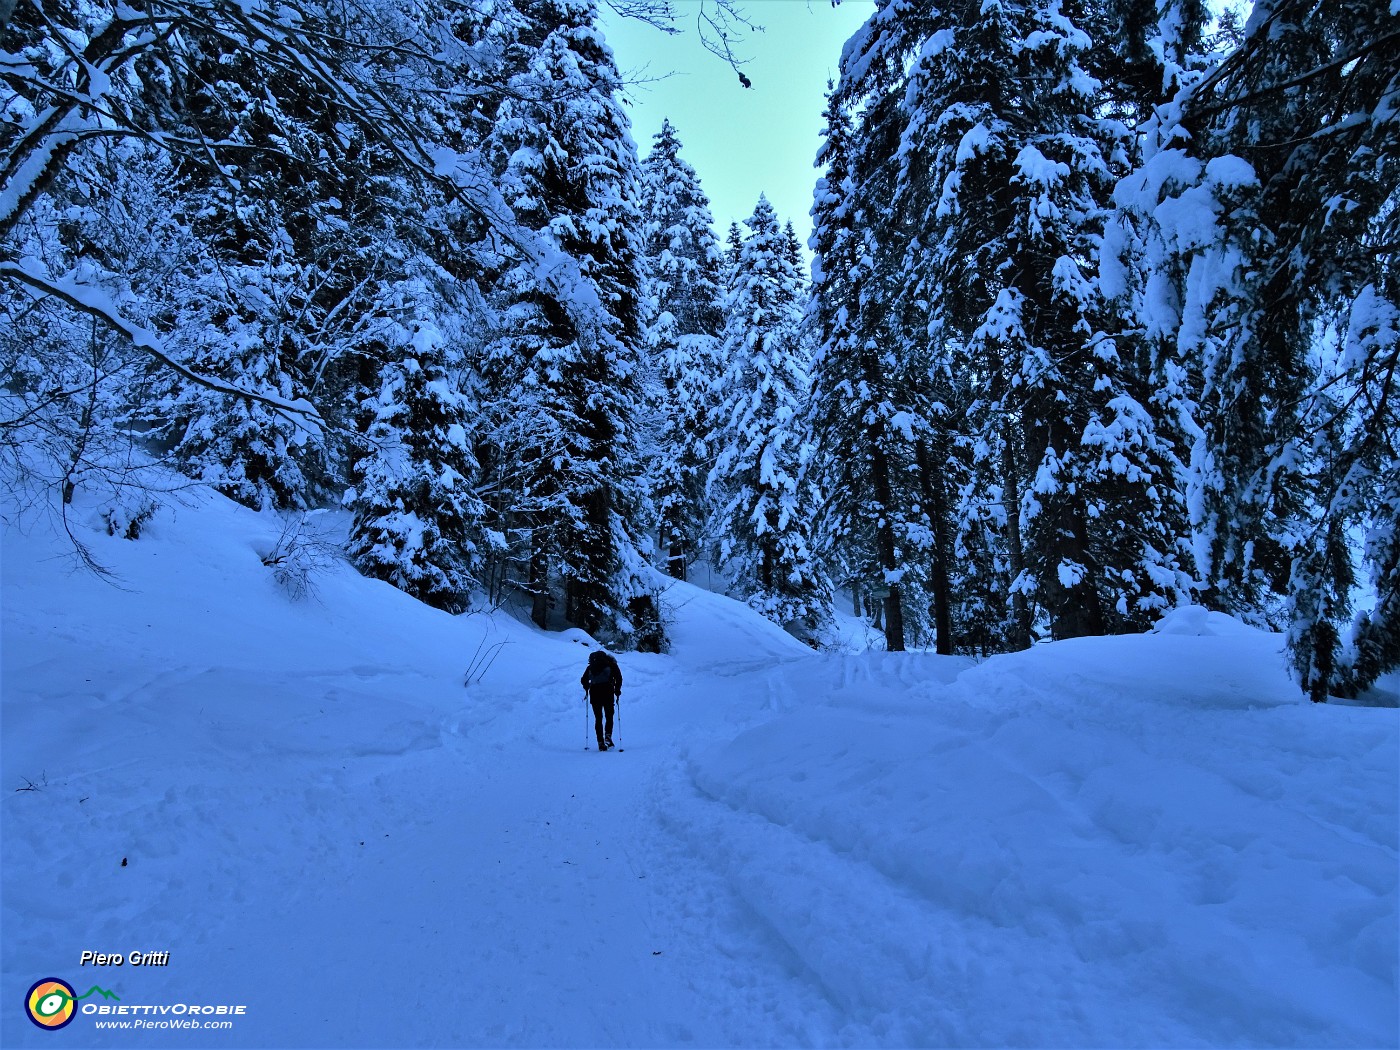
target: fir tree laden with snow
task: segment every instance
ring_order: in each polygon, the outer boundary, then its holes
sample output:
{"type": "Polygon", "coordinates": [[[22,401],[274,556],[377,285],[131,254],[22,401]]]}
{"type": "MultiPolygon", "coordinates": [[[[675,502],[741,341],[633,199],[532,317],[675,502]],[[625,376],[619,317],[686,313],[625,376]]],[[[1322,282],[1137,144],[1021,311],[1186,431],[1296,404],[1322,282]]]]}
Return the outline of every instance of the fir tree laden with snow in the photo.
{"type": "MultiPolygon", "coordinates": [[[[808,422],[817,442],[817,457],[825,500],[819,518],[821,544],[827,563],[844,565],[847,581],[858,599],[870,591],[889,651],[902,651],[926,635],[924,610],[930,607],[930,581],[938,572],[938,536],[920,499],[918,447],[932,413],[926,371],[908,367],[911,338],[902,325],[906,315],[885,294],[892,254],[899,260],[899,238],[883,228],[892,184],[892,158],[873,145],[879,135],[856,137],[848,108],[860,89],[848,80],[828,98],[825,139],[817,162],[827,171],[817,184],[813,209],[815,260],[811,320],[823,339],[814,362],[808,422]]],[[[953,652],[952,628],[939,626],[935,639],[939,652],[953,652]]],[[[877,118],[867,111],[862,118],[867,133],[877,118]]]]}
{"type": "Polygon", "coordinates": [[[725,299],[726,322],[721,352],[727,366],[714,389],[719,398],[716,460],[708,485],[718,504],[714,525],[722,562],[732,571],[734,591],[764,616],[808,636],[823,626],[830,616],[831,587],[812,547],[811,526],[816,501],[808,471],[810,450],[804,441],[801,413],[809,388],[809,356],[801,336],[804,290],[800,273],[793,267],[785,238],[771,204],[762,196],[747,224],[751,233],[741,243],[725,299]]]}
{"type": "Polygon", "coordinates": [[[917,217],[923,241],[908,259],[908,295],[932,304],[931,329],[966,356],[966,369],[982,386],[967,414],[964,432],[977,443],[975,483],[963,497],[1005,504],[1005,539],[1016,576],[1012,589],[1040,605],[1056,638],[1140,629],[1187,595],[1190,583],[1175,548],[1173,456],[1156,435],[1146,380],[1133,353],[1104,330],[1105,309],[1092,274],[1112,177],[1126,156],[1122,129],[1095,116],[1097,83],[1085,68],[1090,39],[1076,22],[1081,8],[1048,0],[1025,6],[993,3],[931,20],[905,99],[909,111],[896,211],[917,217]]]}
{"type": "MultiPolygon", "coordinates": [[[[390,322],[377,297],[385,282],[403,276],[423,246],[393,236],[386,227],[410,214],[416,231],[447,192],[490,227],[480,185],[443,168],[425,166],[421,157],[470,147],[439,121],[418,119],[443,97],[462,98],[461,75],[479,64],[459,16],[470,13],[489,23],[510,10],[445,0],[407,12],[379,6],[358,9],[350,22],[314,0],[279,9],[177,2],[139,11],[106,1],[46,8],[27,1],[18,6],[6,39],[21,41],[23,54],[3,74],[12,93],[0,138],[0,283],[59,297],[135,343],[158,380],[135,405],[108,406],[133,413],[187,471],[251,506],[301,506],[344,488],[344,457],[337,438],[354,430],[356,353],[378,338],[377,325],[390,322]],[[83,271],[54,269],[38,255],[11,255],[9,238],[43,200],[75,189],[123,208],[119,177],[93,180],[82,174],[87,143],[143,143],[149,153],[162,153],[174,192],[166,215],[151,228],[168,236],[169,280],[148,287],[109,271],[111,229],[87,243],[83,271]]],[[[134,175],[149,169],[139,151],[127,149],[134,175]]],[[[495,232],[509,238],[511,230],[495,210],[495,232]]]]}
{"type": "Polygon", "coordinates": [[[657,307],[675,318],[678,332],[717,336],[723,325],[720,282],[723,255],[714,233],[710,204],[693,167],[680,156],[682,146],[675,128],[665,120],[648,155],[641,165],[640,200],[644,223],[644,249],[657,307]]]}
{"type": "Polygon", "coordinates": [[[1395,511],[1400,484],[1396,375],[1400,294],[1395,283],[1395,200],[1400,184],[1400,120],[1394,103],[1400,82],[1392,56],[1400,25],[1394,5],[1345,0],[1316,4],[1270,0],[1255,5],[1236,48],[1162,113],[1152,153],[1117,193],[1124,208],[1141,219],[1141,252],[1160,291],[1143,304],[1149,323],[1169,337],[1164,365],[1189,380],[1182,402],[1197,433],[1189,474],[1195,546],[1210,605],[1248,616],[1283,613],[1298,681],[1314,700],[1358,693],[1400,662],[1400,552],[1395,511]],[[1369,612],[1353,615],[1359,574],[1368,578],[1376,603],[1369,612]]]}
{"type": "MultiPolygon", "coordinates": [[[[351,484],[344,502],[355,510],[347,552],[360,572],[383,580],[426,603],[456,614],[467,609],[481,570],[485,544],[481,529],[485,509],[474,489],[478,471],[470,443],[477,405],[462,390],[461,331],[449,336],[427,315],[399,332],[399,342],[386,353],[377,394],[362,406],[365,451],[352,462],[351,484]]],[[[426,286],[402,288],[403,295],[419,304],[434,301],[426,286]]]]}
{"type": "MultiPolygon", "coordinates": [[[[1286,119],[1261,122],[1255,141],[1241,141],[1237,128],[1216,117],[1220,144],[1249,159],[1260,181],[1251,207],[1267,217],[1266,264],[1248,276],[1254,295],[1246,320],[1258,342],[1294,354],[1306,347],[1309,381],[1295,441],[1272,449],[1263,473],[1281,479],[1301,475],[1308,502],[1288,540],[1288,642],[1297,679],[1313,700],[1359,694],[1386,672],[1400,667],[1400,316],[1400,272],[1397,268],[1397,207],[1400,185],[1400,74],[1392,55],[1400,34],[1400,9],[1339,0],[1316,12],[1285,3],[1259,4],[1251,16],[1240,50],[1216,76],[1201,84],[1196,104],[1206,113],[1218,106],[1254,110],[1250,94],[1271,100],[1271,112],[1286,119]],[[1370,608],[1356,609],[1360,584],[1373,596],[1370,608]],[[1330,334],[1318,347],[1318,327],[1330,334]]],[[[1231,239],[1242,237],[1241,216],[1231,215],[1231,239]]]]}
{"type": "Polygon", "coordinates": [[[638,207],[638,166],[626,118],[615,95],[620,83],[610,52],[594,27],[597,11],[591,0],[539,0],[519,5],[530,21],[515,48],[520,60],[493,130],[493,145],[501,164],[503,192],[520,225],[535,232],[540,252],[515,261],[499,281],[500,334],[486,347],[488,390],[505,465],[497,471],[512,487],[502,494],[509,534],[521,537],[515,556],[524,563],[535,623],[549,625],[557,585],[563,592],[565,621],[610,640],[656,650],[664,644],[654,599],[646,585],[643,552],[647,513],[635,424],[641,414],[642,297],[641,216],[638,207]]]}
{"type": "MultiPolygon", "coordinates": [[[[81,176],[94,151],[79,144],[81,120],[72,123],[73,137],[51,156],[64,156],[68,167],[54,170],[48,192],[66,194],[75,174],[82,194],[122,209],[140,206],[128,194],[133,174],[157,172],[170,209],[145,234],[169,237],[166,286],[124,282],[105,270],[125,252],[111,227],[84,244],[81,284],[108,285],[110,291],[91,303],[93,316],[143,317],[168,333],[168,343],[188,369],[213,378],[227,393],[215,393],[176,370],[160,371],[139,404],[104,406],[104,412],[138,414],[148,435],[157,435],[184,471],[250,507],[304,507],[313,497],[306,467],[318,468],[323,452],[323,432],[275,406],[301,401],[306,393],[293,360],[304,315],[295,301],[310,271],[289,230],[288,211],[307,221],[315,191],[296,198],[308,181],[303,170],[315,134],[302,115],[289,115],[280,105],[286,93],[269,87],[255,57],[194,26],[174,36],[139,70],[97,74],[128,12],[98,3],[62,12],[63,29],[40,14],[37,24],[87,45],[87,88],[110,97],[93,109],[107,114],[116,143],[131,122],[160,125],[161,134],[132,135],[122,148],[100,151],[111,161],[120,157],[133,168],[92,183],[81,176]],[[230,151],[216,178],[207,167],[159,154],[171,142],[217,142],[230,151]],[[148,145],[131,148],[138,136],[148,145]],[[262,148],[269,139],[281,148],[262,148]]],[[[33,139],[23,134],[5,141],[3,198],[14,202],[7,188],[24,181],[24,151],[34,147],[55,111],[39,109],[33,139]]],[[[45,269],[31,256],[22,267],[34,277],[45,269]]],[[[17,22],[29,22],[28,4],[17,22]]],[[[23,82],[23,62],[14,67],[23,82]]]]}
{"type": "Polygon", "coordinates": [[[652,368],[659,380],[655,409],[657,422],[650,473],[664,567],[673,578],[685,579],[688,565],[698,554],[706,520],[705,477],[709,468],[709,434],[713,425],[707,392],[719,370],[717,348],[723,318],[720,301],[722,253],[713,231],[709,204],[693,168],[679,156],[681,145],[673,125],[665,120],[642,167],[641,206],[644,218],[645,255],[653,299],[653,318],[646,333],[652,368]]]}
{"type": "MultiPolygon", "coordinates": [[[[23,0],[5,32],[18,49],[2,75],[9,94],[0,133],[0,275],[5,289],[57,297],[135,344],[165,376],[163,397],[139,406],[167,449],[175,443],[186,469],[248,504],[300,505],[342,484],[340,450],[323,447],[318,409],[343,433],[357,399],[335,371],[335,358],[382,319],[373,306],[376,289],[407,271],[400,243],[382,243],[386,174],[411,193],[412,226],[421,230],[443,196],[497,239],[512,242],[517,232],[473,155],[477,132],[460,137],[441,119],[442,101],[498,97],[497,89],[464,88],[463,72],[486,68],[480,58],[496,49],[495,30],[515,19],[511,5],[439,0],[429,5],[359,7],[350,20],[315,0],[279,7],[178,2],[137,10],[105,0],[51,7],[23,0]],[[179,185],[169,224],[194,228],[202,249],[188,253],[173,239],[169,249],[181,264],[168,305],[159,292],[147,300],[105,270],[100,237],[83,271],[54,269],[44,257],[13,254],[12,236],[46,198],[77,186],[85,193],[110,197],[111,183],[79,179],[82,153],[88,142],[141,142],[166,154],[179,185]],[[372,271],[385,259],[396,272],[383,279],[372,271]]],[[[440,249],[449,230],[433,229],[440,249]]]]}

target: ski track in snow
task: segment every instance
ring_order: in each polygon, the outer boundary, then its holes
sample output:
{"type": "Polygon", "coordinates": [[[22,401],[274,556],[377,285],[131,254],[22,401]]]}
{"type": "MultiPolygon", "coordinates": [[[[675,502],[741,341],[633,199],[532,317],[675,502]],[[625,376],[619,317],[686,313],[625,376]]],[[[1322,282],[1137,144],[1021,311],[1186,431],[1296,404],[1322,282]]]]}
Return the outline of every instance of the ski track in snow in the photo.
{"type": "Polygon", "coordinates": [[[982,663],[920,654],[813,654],[729,599],[673,585],[673,655],[622,654],[621,754],[597,754],[578,679],[588,639],[545,635],[502,617],[444,617],[345,570],[324,581],[321,601],[292,605],[247,566],[249,545],[277,523],[214,503],[136,544],[112,540],[101,551],[131,583],[125,591],[63,571],[43,536],[5,532],[2,1044],[9,1046],[808,1046],[1396,1046],[1397,739],[1394,710],[1306,706],[1282,677],[1275,638],[1187,610],[1161,635],[1060,644],[982,663]],[[115,986],[124,1001],[248,1003],[233,1032],[104,1033],[82,1016],[61,1036],[37,1030],[14,1006],[36,978],[115,986]],[[83,951],[170,951],[168,968],[78,968],[83,951]],[[461,668],[483,636],[506,642],[496,665],[464,691],[461,668]]]}

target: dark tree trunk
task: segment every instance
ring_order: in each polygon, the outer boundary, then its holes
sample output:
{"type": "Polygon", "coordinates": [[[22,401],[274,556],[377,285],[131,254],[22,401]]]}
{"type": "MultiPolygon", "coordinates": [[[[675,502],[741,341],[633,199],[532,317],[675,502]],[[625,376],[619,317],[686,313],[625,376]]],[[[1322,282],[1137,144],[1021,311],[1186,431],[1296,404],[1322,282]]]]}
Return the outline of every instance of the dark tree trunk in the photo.
{"type": "Polygon", "coordinates": [[[1047,604],[1051,619],[1051,632],[1054,639],[1100,636],[1105,633],[1105,625],[1096,584],[1094,565],[1087,547],[1087,522],[1081,508],[1064,506],[1054,515],[1055,531],[1058,541],[1047,559],[1047,604]],[[1072,586],[1065,586],[1059,580],[1057,566],[1064,559],[1085,566],[1085,575],[1072,586]]]}
{"type": "Polygon", "coordinates": [[[929,518],[934,538],[931,578],[933,589],[933,608],[936,637],[936,652],[941,655],[953,655],[955,651],[951,611],[951,597],[950,544],[948,539],[947,502],[945,479],[942,469],[935,466],[927,442],[919,441],[915,448],[924,499],[925,512],[929,518]]]}
{"type": "Polygon", "coordinates": [[[687,581],[687,552],[684,544],[678,540],[670,544],[668,557],[666,561],[666,571],[672,578],[682,581],[687,581]]]}
{"type": "MultiPolygon", "coordinates": [[[[1007,544],[1013,584],[1025,572],[1026,562],[1020,526],[1021,485],[1009,434],[1003,434],[1002,469],[1007,522],[1007,544]]],[[[1029,649],[1031,642],[1031,620],[1029,607],[1024,594],[1017,589],[1010,596],[1012,620],[1007,635],[1007,641],[1012,650],[1029,649]]]]}
{"type": "Polygon", "coordinates": [[[543,544],[538,530],[532,530],[531,535],[532,550],[529,565],[528,587],[532,597],[531,620],[542,629],[547,629],[549,624],[550,599],[549,588],[549,556],[547,550],[543,544]]]}
{"type": "Polygon", "coordinates": [[[590,634],[597,634],[611,622],[617,599],[611,589],[617,561],[611,530],[612,501],[611,490],[605,484],[595,489],[584,498],[584,531],[579,543],[576,574],[570,577],[568,620],[590,634]]]}
{"type": "MultiPolygon", "coordinates": [[[[887,457],[880,445],[880,435],[875,435],[870,460],[872,479],[880,516],[876,534],[877,552],[882,570],[888,574],[900,569],[896,540],[889,510],[892,503],[892,491],[887,457]]],[[[887,642],[887,651],[903,652],[906,646],[901,591],[899,585],[889,585],[889,595],[884,600],[884,631],[887,642]]]]}

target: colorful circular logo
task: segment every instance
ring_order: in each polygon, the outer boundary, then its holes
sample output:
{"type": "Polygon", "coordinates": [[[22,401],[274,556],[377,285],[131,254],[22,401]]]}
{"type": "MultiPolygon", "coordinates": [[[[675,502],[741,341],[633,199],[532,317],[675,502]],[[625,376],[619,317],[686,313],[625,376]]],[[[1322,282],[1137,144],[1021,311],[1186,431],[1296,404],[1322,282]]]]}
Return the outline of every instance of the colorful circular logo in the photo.
{"type": "Polygon", "coordinates": [[[52,1030],[62,1028],[71,1022],[76,1014],[75,991],[67,982],[53,977],[37,981],[30,989],[26,997],[26,1010],[31,1021],[42,1028],[52,1030]]]}

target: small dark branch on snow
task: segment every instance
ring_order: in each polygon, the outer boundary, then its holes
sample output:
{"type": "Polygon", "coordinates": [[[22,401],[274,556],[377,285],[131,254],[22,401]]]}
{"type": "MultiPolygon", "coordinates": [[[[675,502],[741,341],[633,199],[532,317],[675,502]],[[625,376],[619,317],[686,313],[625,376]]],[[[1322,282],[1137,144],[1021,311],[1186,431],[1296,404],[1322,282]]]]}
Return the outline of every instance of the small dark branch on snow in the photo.
{"type": "Polygon", "coordinates": [[[262,564],[272,570],[273,578],[293,600],[317,597],[316,579],[340,561],[342,554],[339,546],[317,530],[311,517],[305,513],[284,515],[282,530],[273,548],[261,557],[262,564]]]}
{"type": "Polygon", "coordinates": [[[469,686],[481,680],[487,672],[507,642],[504,640],[486,649],[486,639],[483,635],[467,668],[465,684],[469,686]]]}
{"type": "Polygon", "coordinates": [[[61,502],[59,513],[61,524],[82,567],[100,579],[122,590],[127,590],[118,583],[120,578],[115,572],[97,560],[90,547],[85,544],[74,531],[74,527],[68,516],[70,504],[61,502]]]}

